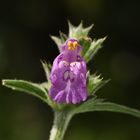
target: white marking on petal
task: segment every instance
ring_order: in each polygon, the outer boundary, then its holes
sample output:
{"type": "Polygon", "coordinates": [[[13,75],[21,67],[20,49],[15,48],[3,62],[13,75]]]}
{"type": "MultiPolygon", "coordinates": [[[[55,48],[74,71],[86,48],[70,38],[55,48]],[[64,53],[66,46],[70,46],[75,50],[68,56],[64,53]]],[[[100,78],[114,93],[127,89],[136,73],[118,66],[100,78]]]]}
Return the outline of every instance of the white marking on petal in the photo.
{"type": "Polygon", "coordinates": [[[71,65],[69,66],[73,67],[77,66],[78,69],[81,69],[81,63],[79,62],[73,62],[69,64],[71,65]]]}
{"type": "Polygon", "coordinates": [[[67,79],[69,76],[69,72],[67,70],[64,74],[64,80],[68,80],[67,79]]]}
{"type": "Polygon", "coordinates": [[[66,67],[70,64],[66,61],[61,61],[60,60],[59,65],[60,68],[64,66],[66,67]]]}
{"type": "Polygon", "coordinates": [[[70,74],[70,79],[73,80],[74,79],[74,75],[72,71],[70,71],[69,76],[70,74]]]}
{"type": "Polygon", "coordinates": [[[63,61],[63,65],[66,66],[70,65],[69,64],[67,61],[63,61]]]}
{"type": "Polygon", "coordinates": [[[76,65],[79,70],[81,69],[81,63],[80,62],[76,62],[76,65]]]}
{"type": "Polygon", "coordinates": [[[76,63],[77,62],[74,62],[70,63],[71,68],[72,67],[75,67],[76,63]]]}
{"type": "Polygon", "coordinates": [[[73,71],[75,69],[72,67],[70,67],[70,70],[73,71]]]}

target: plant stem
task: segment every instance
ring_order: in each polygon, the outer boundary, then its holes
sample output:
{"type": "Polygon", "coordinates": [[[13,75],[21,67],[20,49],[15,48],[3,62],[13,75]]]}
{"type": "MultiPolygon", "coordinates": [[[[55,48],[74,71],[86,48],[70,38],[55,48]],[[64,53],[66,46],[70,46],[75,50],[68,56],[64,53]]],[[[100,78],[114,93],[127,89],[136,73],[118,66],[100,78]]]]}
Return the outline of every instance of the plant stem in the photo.
{"type": "Polygon", "coordinates": [[[73,115],[69,112],[65,110],[61,111],[55,111],[54,114],[54,120],[50,135],[50,139],[48,140],[62,140],[66,131],[68,125],[73,115]]]}

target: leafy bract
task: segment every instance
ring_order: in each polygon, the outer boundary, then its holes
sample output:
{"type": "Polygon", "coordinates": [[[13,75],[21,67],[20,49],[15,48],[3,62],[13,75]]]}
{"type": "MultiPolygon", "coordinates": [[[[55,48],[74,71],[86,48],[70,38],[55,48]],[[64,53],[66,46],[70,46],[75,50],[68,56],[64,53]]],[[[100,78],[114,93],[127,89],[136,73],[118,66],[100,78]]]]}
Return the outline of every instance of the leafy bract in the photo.
{"type": "Polygon", "coordinates": [[[67,35],[60,31],[59,34],[61,35],[59,37],[53,36],[51,36],[52,39],[56,44],[60,52],[61,52],[61,46],[67,39],[68,38],[67,35]]]}
{"type": "Polygon", "coordinates": [[[95,55],[98,51],[100,49],[104,46],[101,44],[105,41],[106,37],[101,39],[100,39],[92,41],[92,42],[87,50],[84,52],[83,57],[86,62],[89,62],[95,55]]]}
{"type": "Polygon", "coordinates": [[[39,98],[40,99],[46,102],[47,102],[48,98],[48,94],[42,87],[37,84],[30,82],[22,80],[13,80],[5,79],[7,80],[3,80],[2,83],[4,86],[11,88],[14,90],[25,92],[39,98]]]}
{"type": "Polygon", "coordinates": [[[95,38],[92,42],[92,40],[88,35],[91,30],[93,26],[92,24],[91,26],[84,28],[83,26],[83,22],[82,22],[77,26],[72,25],[69,21],[68,23],[69,27],[69,32],[68,36],[60,31],[59,34],[60,34],[59,37],[53,36],[51,36],[52,39],[56,44],[60,52],[61,52],[61,45],[69,38],[74,38],[78,40],[80,45],[82,48],[81,55],[87,63],[93,58],[100,48],[101,49],[103,47],[102,43],[103,43],[106,38],[106,37],[99,39],[95,40],[95,38]]]}
{"type": "Polygon", "coordinates": [[[46,78],[49,83],[50,80],[49,79],[51,68],[51,64],[50,64],[45,61],[41,61],[43,67],[46,77],[46,78]]]}
{"type": "Polygon", "coordinates": [[[77,27],[72,25],[69,21],[68,23],[69,27],[69,33],[68,37],[70,38],[74,38],[79,40],[81,38],[87,37],[91,29],[92,29],[93,25],[90,26],[86,28],[83,27],[83,22],[80,23],[77,27]]]}
{"type": "Polygon", "coordinates": [[[88,94],[93,96],[93,94],[94,96],[96,92],[103,86],[109,82],[109,80],[103,80],[103,77],[102,79],[100,75],[95,75],[97,74],[90,75],[90,72],[87,76],[87,86],[88,94]]]}
{"type": "Polygon", "coordinates": [[[78,108],[75,108],[74,112],[75,114],[88,112],[97,111],[102,111],[115,112],[127,114],[140,118],[140,111],[136,109],[133,109],[129,107],[126,107],[126,106],[113,103],[109,102],[105,102],[101,99],[91,98],[93,99],[90,99],[77,107],[78,108]]]}

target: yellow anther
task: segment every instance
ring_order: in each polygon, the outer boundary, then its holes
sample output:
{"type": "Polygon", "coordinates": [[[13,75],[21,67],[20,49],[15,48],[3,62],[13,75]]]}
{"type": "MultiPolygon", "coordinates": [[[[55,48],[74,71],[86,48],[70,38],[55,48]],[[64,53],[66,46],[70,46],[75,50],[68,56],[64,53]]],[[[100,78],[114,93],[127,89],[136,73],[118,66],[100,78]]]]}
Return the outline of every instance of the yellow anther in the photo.
{"type": "Polygon", "coordinates": [[[72,50],[72,46],[68,46],[68,50],[72,50]]]}
{"type": "Polygon", "coordinates": [[[78,42],[76,41],[74,41],[73,44],[73,45],[76,50],[77,45],[78,47],[78,42]]]}
{"type": "Polygon", "coordinates": [[[70,41],[69,40],[67,44],[70,49],[73,45],[74,44],[70,41]]]}
{"type": "Polygon", "coordinates": [[[75,48],[77,47],[73,45],[73,50],[77,49],[75,48]]]}
{"type": "Polygon", "coordinates": [[[71,42],[73,41],[69,41],[67,42],[68,50],[72,50],[71,51],[76,49],[77,45],[78,47],[78,42],[77,41],[71,42]]]}

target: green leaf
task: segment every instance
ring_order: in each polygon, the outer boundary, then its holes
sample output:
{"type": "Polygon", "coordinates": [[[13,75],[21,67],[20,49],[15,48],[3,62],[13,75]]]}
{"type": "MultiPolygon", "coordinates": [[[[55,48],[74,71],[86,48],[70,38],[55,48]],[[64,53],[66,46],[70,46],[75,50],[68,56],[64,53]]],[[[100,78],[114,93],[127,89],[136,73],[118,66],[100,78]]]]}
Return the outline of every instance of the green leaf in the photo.
{"type": "Polygon", "coordinates": [[[91,60],[98,51],[100,49],[103,47],[102,44],[105,40],[107,38],[105,37],[101,39],[96,40],[98,41],[93,41],[91,44],[89,48],[86,52],[84,56],[83,56],[85,61],[88,62],[91,60]]]}
{"type": "Polygon", "coordinates": [[[63,44],[67,39],[68,38],[67,35],[60,31],[59,30],[60,37],[63,44]]]}
{"type": "Polygon", "coordinates": [[[104,99],[98,99],[95,97],[92,98],[87,100],[78,106],[74,109],[75,114],[80,113],[88,112],[92,109],[90,108],[93,108],[95,104],[103,102],[104,99]]]}
{"type": "Polygon", "coordinates": [[[25,92],[37,97],[46,102],[47,102],[48,98],[48,94],[47,94],[46,90],[37,84],[22,80],[13,80],[5,79],[7,80],[3,80],[2,83],[4,86],[11,88],[14,90],[25,92]]]}
{"type": "Polygon", "coordinates": [[[89,48],[91,44],[92,40],[92,39],[88,37],[83,37],[85,38],[80,38],[79,41],[80,46],[82,47],[81,56],[83,57],[85,55],[89,48]]]}
{"type": "Polygon", "coordinates": [[[61,38],[55,36],[51,36],[51,38],[56,44],[60,52],[61,50],[60,46],[61,46],[63,42],[62,42],[61,38]]]}
{"type": "Polygon", "coordinates": [[[94,26],[92,25],[86,28],[83,27],[83,24],[81,20],[81,22],[77,27],[72,25],[69,21],[68,23],[69,27],[69,38],[74,38],[79,40],[79,39],[83,37],[87,37],[87,36],[92,28],[94,26]]]}
{"type": "Polygon", "coordinates": [[[94,96],[96,92],[102,87],[110,81],[108,80],[102,80],[104,79],[100,77],[100,75],[97,76],[96,74],[92,75],[89,74],[87,78],[87,86],[88,94],[93,96],[93,94],[94,96]]]}
{"type": "Polygon", "coordinates": [[[75,114],[80,113],[90,112],[95,111],[102,111],[115,112],[127,114],[137,117],[139,117],[140,119],[140,111],[129,107],[126,107],[126,106],[113,103],[109,102],[105,102],[101,101],[98,99],[96,99],[92,98],[85,102],[75,109],[75,114]]]}
{"type": "Polygon", "coordinates": [[[60,48],[63,43],[67,40],[67,35],[63,33],[61,31],[59,32],[60,36],[61,37],[51,36],[51,38],[56,44],[60,52],[61,52],[61,48],[60,48]]]}
{"type": "Polygon", "coordinates": [[[46,77],[46,78],[48,82],[51,80],[49,80],[51,68],[51,64],[49,64],[45,61],[41,61],[43,67],[46,77]]]}

